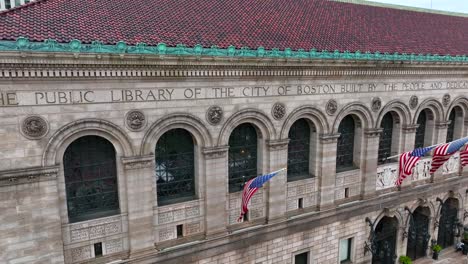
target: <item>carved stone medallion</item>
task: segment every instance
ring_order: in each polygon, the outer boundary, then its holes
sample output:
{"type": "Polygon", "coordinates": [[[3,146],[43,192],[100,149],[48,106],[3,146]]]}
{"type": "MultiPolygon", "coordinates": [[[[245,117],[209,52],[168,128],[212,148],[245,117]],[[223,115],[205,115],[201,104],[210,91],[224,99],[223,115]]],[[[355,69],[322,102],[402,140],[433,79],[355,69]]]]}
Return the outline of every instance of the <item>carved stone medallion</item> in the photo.
{"type": "Polygon", "coordinates": [[[143,112],[138,110],[130,110],[126,115],[126,123],[127,127],[131,130],[136,131],[140,130],[144,128],[146,124],[146,118],[143,112]]]}
{"type": "Polygon", "coordinates": [[[37,139],[41,138],[46,135],[49,129],[47,121],[42,117],[40,116],[30,116],[23,120],[21,128],[22,131],[24,136],[31,139],[37,139]]]}
{"type": "Polygon", "coordinates": [[[373,111],[375,112],[379,111],[382,105],[382,102],[380,98],[379,97],[375,97],[373,98],[372,99],[372,106],[371,106],[373,111]]]}
{"type": "Polygon", "coordinates": [[[334,115],[336,113],[338,106],[337,101],[333,99],[331,99],[327,102],[326,106],[326,110],[327,114],[332,115],[334,115]]]}
{"type": "Polygon", "coordinates": [[[286,108],[284,104],[278,102],[274,104],[272,108],[272,117],[273,115],[274,119],[279,120],[283,118],[285,116],[286,112],[286,108]]]}
{"type": "Polygon", "coordinates": [[[445,94],[442,99],[442,102],[443,106],[447,107],[449,104],[451,100],[451,96],[449,94],[445,94]]]}
{"type": "Polygon", "coordinates": [[[214,105],[216,106],[211,106],[207,111],[206,118],[209,123],[213,125],[216,125],[220,123],[223,118],[223,110],[220,106],[214,105]]]}
{"type": "Polygon", "coordinates": [[[412,96],[411,96],[409,101],[409,105],[411,109],[415,109],[417,107],[418,103],[418,97],[414,95],[412,96]]]}

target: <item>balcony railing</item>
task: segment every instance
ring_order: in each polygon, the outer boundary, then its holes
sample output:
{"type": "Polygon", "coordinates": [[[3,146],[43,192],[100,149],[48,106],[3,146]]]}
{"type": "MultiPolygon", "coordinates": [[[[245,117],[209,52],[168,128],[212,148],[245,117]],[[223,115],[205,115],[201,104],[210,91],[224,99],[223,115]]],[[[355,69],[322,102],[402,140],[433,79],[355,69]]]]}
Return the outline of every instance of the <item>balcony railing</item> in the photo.
{"type": "Polygon", "coordinates": [[[35,1],[36,0],[0,0],[0,11],[2,11],[13,8],[18,6],[23,5],[27,3],[35,1]]]}

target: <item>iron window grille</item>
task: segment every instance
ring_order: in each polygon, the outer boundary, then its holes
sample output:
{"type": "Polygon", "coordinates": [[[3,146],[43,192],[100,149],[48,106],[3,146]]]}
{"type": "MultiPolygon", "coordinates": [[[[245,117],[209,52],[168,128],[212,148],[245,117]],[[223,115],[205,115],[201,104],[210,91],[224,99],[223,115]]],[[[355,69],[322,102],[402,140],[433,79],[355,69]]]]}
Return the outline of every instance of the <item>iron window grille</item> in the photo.
{"type": "Polygon", "coordinates": [[[194,150],[194,144],[193,139],[190,133],[183,129],[174,129],[167,132],[161,136],[156,145],[155,156],[158,204],[163,205],[175,203],[190,200],[195,197],[194,150]]]}
{"type": "Polygon", "coordinates": [[[452,110],[449,116],[449,120],[451,121],[449,125],[448,124],[447,133],[446,142],[450,142],[454,140],[455,121],[456,116],[455,114],[455,110],[452,110]]]}
{"type": "Polygon", "coordinates": [[[251,179],[257,176],[257,134],[255,128],[249,124],[240,124],[231,134],[229,140],[229,192],[234,192],[241,191],[245,183],[251,179]]]}
{"type": "Polygon", "coordinates": [[[337,151],[336,168],[337,172],[340,172],[356,168],[354,165],[354,151],[355,129],[355,122],[352,116],[348,115],[341,122],[338,129],[338,133],[340,133],[340,137],[338,138],[337,147],[337,151]]]}
{"type": "Polygon", "coordinates": [[[391,113],[386,113],[382,119],[381,123],[381,127],[383,130],[379,140],[378,160],[378,164],[384,164],[387,160],[385,159],[391,155],[393,127],[394,121],[391,113]]]}
{"type": "Polygon", "coordinates": [[[415,148],[420,148],[424,147],[424,141],[425,137],[426,125],[427,120],[425,110],[423,110],[419,115],[418,119],[417,120],[417,124],[419,124],[419,126],[416,131],[415,138],[415,148]]]}
{"type": "Polygon", "coordinates": [[[311,129],[308,122],[304,119],[300,119],[291,126],[288,136],[289,137],[288,152],[288,161],[287,180],[292,181],[307,178],[309,175],[309,170],[310,136],[311,129]]]}
{"type": "Polygon", "coordinates": [[[68,214],[70,222],[76,222],[86,220],[117,214],[119,213],[119,205],[116,162],[116,154],[113,145],[107,140],[97,136],[85,136],[74,141],[66,150],[64,156],[64,171],[68,214]]]}

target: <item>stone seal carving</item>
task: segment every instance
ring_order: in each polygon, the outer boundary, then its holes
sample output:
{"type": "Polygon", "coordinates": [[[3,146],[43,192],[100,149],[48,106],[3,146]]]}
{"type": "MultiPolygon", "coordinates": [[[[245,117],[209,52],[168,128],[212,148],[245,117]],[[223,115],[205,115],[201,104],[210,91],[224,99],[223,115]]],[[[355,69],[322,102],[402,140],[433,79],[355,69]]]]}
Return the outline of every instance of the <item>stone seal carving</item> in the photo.
{"type": "Polygon", "coordinates": [[[443,106],[447,107],[449,104],[451,100],[451,96],[449,94],[445,94],[442,99],[442,102],[443,106]]]}
{"type": "Polygon", "coordinates": [[[136,131],[143,129],[146,124],[146,118],[143,112],[138,110],[131,110],[133,111],[129,111],[126,115],[126,123],[127,127],[131,130],[136,131]]]}
{"type": "Polygon", "coordinates": [[[207,111],[206,118],[209,123],[213,125],[216,125],[220,123],[223,117],[223,111],[221,107],[216,105],[215,106],[211,106],[207,111]]]}
{"type": "Polygon", "coordinates": [[[336,112],[338,108],[338,105],[336,100],[332,99],[331,99],[327,102],[326,106],[326,110],[327,114],[332,115],[334,115],[336,112]]]}
{"type": "Polygon", "coordinates": [[[277,102],[277,103],[274,104],[272,108],[272,116],[275,118],[273,119],[279,120],[283,118],[285,116],[286,112],[286,106],[282,103],[277,102]]]}
{"type": "Polygon", "coordinates": [[[409,101],[409,105],[411,109],[415,109],[417,107],[418,103],[418,97],[414,95],[412,96],[411,96],[409,101]]]}
{"type": "Polygon", "coordinates": [[[30,116],[23,120],[21,129],[23,133],[24,136],[31,139],[37,139],[41,138],[47,134],[49,128],[47,122],[43,117],[39,116],[30,116]]]}
{"type": "Polygon", "coordinates": [[[376,97],[372,98],[372,100],[371,107],[374,112],[375,112],[379,111],[382,105],[382,101],[381,100],[379,97],[376,97]]]}

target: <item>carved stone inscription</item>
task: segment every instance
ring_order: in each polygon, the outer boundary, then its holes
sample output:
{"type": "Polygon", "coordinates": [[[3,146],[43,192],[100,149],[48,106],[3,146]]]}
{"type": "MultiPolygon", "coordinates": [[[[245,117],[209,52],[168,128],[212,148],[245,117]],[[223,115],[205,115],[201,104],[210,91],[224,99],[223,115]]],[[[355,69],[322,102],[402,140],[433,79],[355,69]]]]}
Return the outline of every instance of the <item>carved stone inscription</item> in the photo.
{"type": "Polygon", "coordinates": [[[316,95],[379,92],[420,91],[454,89],[468,89],[468,81],[464,80],[458,81],[442,81],[422,82],[418,81],[379,83],[331,83],[326,81],[310,83],[302,83],[277,85],[247,86],[209,87],[181,88],[156,88],[134,89],[102,89],[76,90],[70,91],[66,90],[44,91],[5,91],[0,93],[0,106],[35,105],[56,105],[102,103],[141,102],[158,102],[180,100],[207,99],[238,98],[301,95],[316,95]]]}

